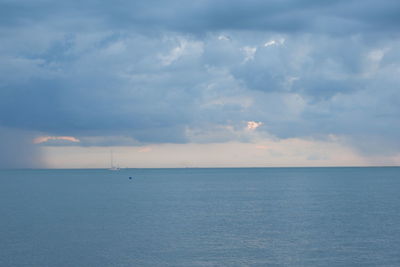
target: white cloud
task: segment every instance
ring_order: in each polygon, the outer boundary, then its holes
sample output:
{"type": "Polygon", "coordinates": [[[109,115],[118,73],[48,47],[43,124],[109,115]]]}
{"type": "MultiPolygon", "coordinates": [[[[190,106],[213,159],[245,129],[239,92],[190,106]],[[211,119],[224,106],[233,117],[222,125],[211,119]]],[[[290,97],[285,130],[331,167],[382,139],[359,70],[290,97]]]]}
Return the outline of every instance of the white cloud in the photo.
{"type": "Polygon", "coordinates": [[[160,58],[163,66],[167,66],[169,65],[178,59],[183,55],[187,45],[187,41],[186,40],[182,40],[178,46],[173,48],[167,55],[161,55],[160,58]]]}
{"type": "Polygon", "coordinates": [[[249,61],[254,59],[254,56],[257,50],[257,47],[254,47],[246,46],[242,48],[242,50],[244,53],[245,57],[244,62],[249,61]]]}
{"type": "Polygon", "coordinates": [[[167,54],[163,55],[159,55],[159,59],[161,60],[161,65],[164,66],[168,66],[170,65],[181,58],[187,56],[197,56],[202,54],[203,50],[203,43],[198,41],[190,41],[183,38],[178,38],[178,45],[172,48],[167,54]]]}
{"type": "Polygon", "coordinates": [[[283,45],[285,43],[285,39],[284,38],[280,38],[276,40],[275,39],[268,41],[265,43],[264,44],[265,47],[277,45],[283,45]]]}
{"type": "Polygon", "coordinates": [[[248,121],[247,124],[247,129],[250,130],[254,130],[261,126],[262,125],[264,124],[261,122],[252,121],[248,121]]]}
{"type": "Polygon", "coordinates": [[[232,39],[228,36],[224,35],[219,35],[218,38],[218,40],[225,41],[229,41],[232,39]]]}

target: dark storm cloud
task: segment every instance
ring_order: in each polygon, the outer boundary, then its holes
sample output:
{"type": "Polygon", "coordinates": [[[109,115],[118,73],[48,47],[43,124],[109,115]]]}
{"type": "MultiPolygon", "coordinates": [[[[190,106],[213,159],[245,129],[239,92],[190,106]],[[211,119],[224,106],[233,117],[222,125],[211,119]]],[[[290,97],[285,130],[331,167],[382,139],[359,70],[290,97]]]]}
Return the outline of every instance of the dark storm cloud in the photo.
{"type": "Polygon", "coordinates": [[[50,20],[66,19],[70,21],[83,18],[89,21],[96,21],[96,25],[86,25],[90,27],[96,27],[143,30],[153,29],[204,33],[209,31],[232,30],[253,30],[287,32],[298,31],[302,32],[313,31],[321,31],[341,34],[359,30],[397,31],[396,25],[400,22],[398,14],[400,7],[399,1],[393,0],[375,1],[377,0],[355,1],[280,0],[264,1],[260,0],[238,1],[219,0],[215,1],[205,0],[192,2],[184,1],[123,1],[103,2],[86,0],[88,1],[67,1],[63,2],[45,1],[1,1],[1,21],[3,25],[17,25],[33,23],[38,21],[46,23],[50,20]]]}
{"type": "MultiPolygon", "coordinates": [[[[0,126],[47,135],[75,136],[82,140],[81,145],[137,144],[141,142],[172,142],[181,143],[193,141],[193,133],[207,133],[207,140],[212,141],[211,129],[219,129],[217,140],[221,140],[221,129],[240,129],[248,121],[261,121],[265,124],[259,130],[281,137],[321,136],[331,134],[347,136],[355,146],[358,135],[367,140],[370,134],[375,142],[381,135],[383,151],[387,146],[398,147],[400,104],[399,82],[400,50],[398,33],[400,1],[282,1],[202,1],[194,2],[182,1],[117,1],[109,2],[87,1],[0,1],[0,126]]],[[[240,135],[228,133],[224,137],[235,139],[240,135]]]]}

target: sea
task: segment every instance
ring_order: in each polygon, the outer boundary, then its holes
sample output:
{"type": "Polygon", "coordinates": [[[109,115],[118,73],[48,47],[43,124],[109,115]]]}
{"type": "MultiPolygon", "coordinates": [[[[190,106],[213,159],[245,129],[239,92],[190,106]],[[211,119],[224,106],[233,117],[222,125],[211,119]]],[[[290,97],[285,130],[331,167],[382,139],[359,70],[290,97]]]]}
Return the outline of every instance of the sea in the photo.
{"type": "Polygon", "coordinates": [[[95,169],[53,170],[0,170],[0,266],[178,266],[400,266],[400,167],[336,167],[332,168],[209,168],[161,169],[125,169],[118,171],[95,169]]]}

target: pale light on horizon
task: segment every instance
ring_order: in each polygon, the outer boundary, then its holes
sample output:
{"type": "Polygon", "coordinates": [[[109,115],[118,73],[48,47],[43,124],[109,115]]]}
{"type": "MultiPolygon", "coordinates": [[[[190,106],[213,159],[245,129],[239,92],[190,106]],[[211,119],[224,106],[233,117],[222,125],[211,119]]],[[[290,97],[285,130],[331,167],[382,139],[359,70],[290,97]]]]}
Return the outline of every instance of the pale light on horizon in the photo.
{"type": "MultiPolygon", "coordinates": [[[[234,142],[206,144],[193,143],[181,144],[154,144],[150,147],[146,146],[141,147],[121,146],[111,147],[114,154],[114,163],[124,168],[174,168],[197,167],[294,167],[355,166],[380,166],[389,164],[394,165],[400,165],[400,155],[389,157],[370,157],[361,155],[350,148],[332,141],[317,141],[292,138],[291,139],[277,140],[266,139],[253,143],[234,142]]],[[[43,146],[43,153],[47,168],[109,168],[109,147],[89,147],[71,146],[67,147],[51,146],[43,146]]]]}

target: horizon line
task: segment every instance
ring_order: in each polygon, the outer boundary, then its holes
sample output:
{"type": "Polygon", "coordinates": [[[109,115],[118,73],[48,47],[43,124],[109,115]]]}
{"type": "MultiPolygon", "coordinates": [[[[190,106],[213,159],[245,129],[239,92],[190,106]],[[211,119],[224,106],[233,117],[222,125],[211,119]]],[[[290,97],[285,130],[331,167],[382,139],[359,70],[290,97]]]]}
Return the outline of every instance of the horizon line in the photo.
{"type": "MultiPolygon", "coordinates": [[[[139,169],[256,169],[279,168],[396,168],[400,167],[400,165],[371,165],[367,166],[363,165],[344,166],[337,165],[339,166],[244,166],[228,167],[224,166],[204,167],[125,167],[121,168],[120,170],[139,169]]],[[[11,170],[109,170],[109,166],[104,168],[0,168],[0,171],[11,170]]]]}

